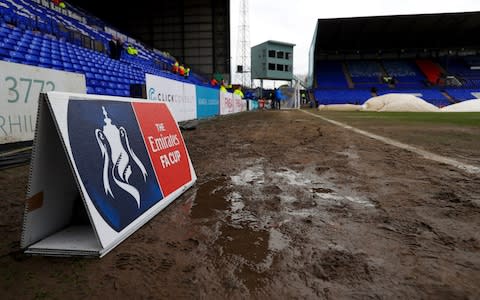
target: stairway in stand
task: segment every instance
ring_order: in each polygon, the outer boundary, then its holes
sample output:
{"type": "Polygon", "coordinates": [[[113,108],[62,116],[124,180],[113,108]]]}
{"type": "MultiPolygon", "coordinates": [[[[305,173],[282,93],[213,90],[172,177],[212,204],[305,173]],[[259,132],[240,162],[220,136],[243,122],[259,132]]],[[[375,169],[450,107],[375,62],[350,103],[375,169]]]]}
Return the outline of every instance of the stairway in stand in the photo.
{"type": "Polygon", "coordinates": [[[454,104],[458,102],[454,100],[447,92],[443,91],[440,93],[447,98],[448,101],[452,104],[454,104]]]}
{"type": "Polygon", "coordinates": [[[342,68],[346,81],[347,79],[348,87],[351,89],[353,89],[355,85],[354,84],[350,75],[350,73],[346,64],[347,63],[342,63],[342,68]]]}

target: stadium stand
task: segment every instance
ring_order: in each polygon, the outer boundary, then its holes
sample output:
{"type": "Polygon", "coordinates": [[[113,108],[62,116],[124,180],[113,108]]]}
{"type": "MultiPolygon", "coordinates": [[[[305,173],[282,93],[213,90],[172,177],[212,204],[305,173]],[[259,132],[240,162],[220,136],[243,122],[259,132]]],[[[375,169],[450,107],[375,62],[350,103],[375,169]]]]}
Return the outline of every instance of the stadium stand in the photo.
{"type": "Polygon", "coordinates": [[[24,0],[0,0],[0,60],[85,74],[88,93],[108,95],[130,96],[130,84],[145,84],[145,73],[202,85],[208,85],[207,80],[192,72],[188,78],[170,72],[171,66],[176,59],[165,55],[160,50],[148,49],[140,43],[132,39],[127,41],[139,50],[139,54],[134,56],[123,52],[120,60],[111,59],[106,52],[108,41],[112,39],[113,35],[104,31],[105,25],[98,19],[70,6],[68,10],[42,5],[42,1],[24,0]]]}
{"type": "Polygon", "coordinates": [[[418,69],[411,61],[405,60],[386,60],[382,62],[384,68],[388,76],[394,77],[395,87],[398,88],[423,88],[426,86],[424,84],[425,78],[418,69]]]}
{"type": "Polygon", "coordinates": [[[476,89],[462,89],[450,88],[452,89],[448,89],[444,90],[448,93],[449,96],[453,98],[453,100],[457,102],[461,102],[467,100],[475,99],[480,97],[480,88],[476,89]]]}
{"type": "Polygon", "coordinates": [[[480,77],[480,70],[472,70],[471,67],[477,65],[475,57],[469,57],[465,58],[461,57],[444,57],[440,59],[440,61],[444,67],[449,73],[463,77],[480,77]]]}
{"type": "Polygon", "coordinates": [[[369,90],[355,89],[317,89],[314,91],[314,95],[317,101],[322,104],[344,104],[346,103],[351,104],[363,104],[367,100],[373,96],[369,90]]]}
{"type": "Polygon", "coordinates": [[[348,61],[347,64],[348,70],[352,79],[353,83],[380,83],[380,78],[384,75],[381,69],[381,67],[377,62],[373,61],[348,61]]]}
{"type": "Polygon", "coordinates": [[[370,95],[383,95],[389,93],[404,93],[416,95],[433,104],[440,107],[475,98],[480,90],[480,41],[470,38],[480,30],[480,12],[449,13],[381,16],[345,18],[332,18],[318,19],[309,54],[309,71],[307,82],[319,104],[361,103],[370,95]]]}
{"type": "Polygon", "coordinates": [[[318,88],[348,88],[348,84],[343,71],[342,63],[335,61],[327,61],[318,63],[317,84],[318,88]]]}
{"type": "Polygon", "coordinates": [[[423,73],[425,76],[427,80],[431,85],[435,85],[438,84],[443,72],[442,71],[438,65],[431,60],[427,59],[419,59],[415,61],[417,62],[416,63],[419,68],[423,73]]]}
{"type": "MultiPolygon", "coordinates": [[[[445,91],[441,90],[442,87],[435,87],[432,83],[432,87],[426,87],[424,83],[426,79],[421,72],[416,66],[417,61],[411,60],[387,60],[378,62],[355,60],[357,61],[350,61],[320,62],[318,65],[317,78],[318,86],[314,91],[315,98],[319,104],[362,104],[373,95],[384,95],[390,93],[401,93],[412,94],[419,97],[436,106],[441,107],[452,104],[452,101],[462,101],[467,99],[475,98],[469,93],[463,93],[461,89],[449,89],[445,91]],[[342,64],[346,65],[350,76],[355,84],[353,88],[348,88],[345,80],[346,76],[342,70],[342,64]],[[382,76],[390,76],[395,78],[395,85],[391,86],[379,82],[382,76]]],[[[441,70],[438,66],[432,62],[425,63],[421,62],[422,66],[427,65],[427,69],[441,70]],[[430,68],[433,64],[435,68],[430,68]]]]}
{"type": "Polygon", "coordinates": [[[473,88],[480,87],[480,69],[476,69],[480,66],[479,62],[479,58],[475,56],[465,57],[444,57],[439,60],[443,67],[447,70],[448,74],[455,76],[460,79],[461,83],[464,88],[473,88]]]}

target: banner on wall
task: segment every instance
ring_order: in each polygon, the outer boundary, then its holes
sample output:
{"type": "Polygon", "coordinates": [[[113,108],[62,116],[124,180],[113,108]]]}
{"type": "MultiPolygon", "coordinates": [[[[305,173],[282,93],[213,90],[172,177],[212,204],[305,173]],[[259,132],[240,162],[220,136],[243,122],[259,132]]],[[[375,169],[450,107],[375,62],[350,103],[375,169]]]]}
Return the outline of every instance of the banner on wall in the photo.
{"type": "Polygon", "coordinates": [[[254,110],[258,110],[259,106],[258,101],[254,100],[247,100],[249,104],[248,105],[248,110],[250,111],[254,110]]]}
{"type": "Polygon", "coordinates": [[[211,88],[200,86],[196,86],[197,108],[197,117],[198,119],[219,115],[220,106],[219,91],[218,89],[211,88]]]}
{"type": "Polygon", "coordinates": [[[234,111],[235,113],[242,112],[247,110],[247,102],[241,98],[242,97],[236,94],[233,94],[234,107],[234,111]]]}
{"type": "Polygon", "coordinates": [[[149,74],[146,74],[146,88],[149,100],[155,100],[163,102],[167,104],[174,117],[177,122],[196,119],[197,118],[196,91],[195,85],[149,74]]]}
{"type": "Polygon", "coordinates": [[[235,113],[235,107],[233,95],[232,93],[224,92],[220,92],[220,115],[224,115],[231,114],[235,113]]]}
{"type": "Polygon", "coordinates": [[[86,84],[84,75],[82,74],[61,71],[43,68],[8,62],[0,61],[0,144],[23,141],[33,140],[34,136],[36,121],[39,95],[41,92],[56,91],[60,91],[78,93],[86,93],[86,84]]]}
{"type": "Polygon", "coordinates": [[[74,255],[103,256],[144,224],[178,197],[196,181],[196,176],[181,133],[176,122],[165,103],[134,100],[125,98],[51,92],[40,96],[39,119],[35,137],[21,243],[27,253],[50,255],[74,255]]]}

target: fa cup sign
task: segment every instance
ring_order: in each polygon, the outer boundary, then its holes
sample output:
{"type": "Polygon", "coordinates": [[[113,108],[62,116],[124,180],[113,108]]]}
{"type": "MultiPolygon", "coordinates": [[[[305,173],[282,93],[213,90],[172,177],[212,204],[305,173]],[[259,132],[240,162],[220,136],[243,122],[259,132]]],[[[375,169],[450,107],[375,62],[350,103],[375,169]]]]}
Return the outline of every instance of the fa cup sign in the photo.
{"type": "Polygon", "coordinates": [[[82,255],[103,256],[179,196],[197,180],[180,131],[166,104],[113,97],[60,93],[42,94],[39,105],[39,117],[34,146],[24,228],[22,235],[22,245],[28,253],[54,255],[82,255]]]}

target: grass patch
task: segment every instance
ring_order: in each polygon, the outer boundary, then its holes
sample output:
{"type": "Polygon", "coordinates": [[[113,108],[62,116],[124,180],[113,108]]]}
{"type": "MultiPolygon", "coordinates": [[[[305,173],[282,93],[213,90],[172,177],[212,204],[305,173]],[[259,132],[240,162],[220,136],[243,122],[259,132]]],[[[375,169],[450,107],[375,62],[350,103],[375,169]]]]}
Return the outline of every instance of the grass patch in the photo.
{"type": "Polygon", "coordinates": [[[359,120],[365,121],[366,120],[383,123],[408,125],[408,123],[412,123],[417,124],[422,123],[426,124],[451,125],[474,127],[480,127],[480,112],[454,112],[448,113],[414,112],[327,112],[317,112],[321,115],[334,118],[338,120],[352,121],[359,120]]]}
{"type": "Polygon", "coordinates": [[[455,113],[403,112],[345,112],[321,111],[309,110],[326,118],[344,123],[360,129],[418,147],[437,154],[458,159],[462,161],[476,165],[480,165],[480,113],[455,113]]]}

